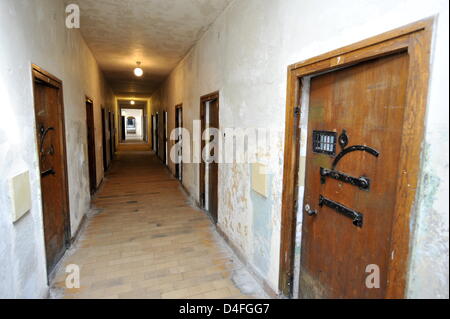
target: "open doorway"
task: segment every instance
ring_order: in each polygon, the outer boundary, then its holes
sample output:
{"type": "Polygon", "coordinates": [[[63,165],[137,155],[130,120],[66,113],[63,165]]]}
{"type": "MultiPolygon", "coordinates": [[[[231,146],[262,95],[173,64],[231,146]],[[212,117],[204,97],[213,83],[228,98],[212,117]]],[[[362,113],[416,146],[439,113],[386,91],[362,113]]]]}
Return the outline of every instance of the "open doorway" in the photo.
{"type": "Polygon", "coordinates": [[[120,123],[120,143],[125,144],[144,144],[148,142],[147,130],[148,126],[147,113],[147,101],[126,101],[122,100],[119,101],[120,123]]]}
{"type": "Polygon", "coordinates": [[[125,121],[125,130],[124,134],[125,138],[122,142],[144,142],[143,127],[143,111],[134,109],[121,109],[122,115],[125,121]]]}
{"type": "MultiPolygon", "coordinates": [[[[200,181],[199,185],[200,191],[200,203],[202,208],[209,212],[214,222],[217,223],[218,219],[218,163],[217,161],[219,153],[218,145],[212,149],[209,155],[209,159],[217,159],[207,161],[202,157],[200,168],[200,181]]],[[[213,128],[219,129],[219,93],[217,92],[201,97],[200,109],[201,121],[201,132],[204,133],[206,129],[213,128]]],[[[205,147],[205,141],[202,137],[202,151],[205,147]]],[[[213,138],[213,133],[209,132],[208,134],[211,141],[213,138]]]]}
{"type": "Polygon", "coordinates": [[[65,134],[64,113],[62,90],[62,82],[39,68],[32,66],[36,126],[37,132],[38,149],[43,216],[44,235],[46,255],[47,274],[49,278],[51,273],[63,255],[70,243],[70,226],[67,169],[65,134]]]}

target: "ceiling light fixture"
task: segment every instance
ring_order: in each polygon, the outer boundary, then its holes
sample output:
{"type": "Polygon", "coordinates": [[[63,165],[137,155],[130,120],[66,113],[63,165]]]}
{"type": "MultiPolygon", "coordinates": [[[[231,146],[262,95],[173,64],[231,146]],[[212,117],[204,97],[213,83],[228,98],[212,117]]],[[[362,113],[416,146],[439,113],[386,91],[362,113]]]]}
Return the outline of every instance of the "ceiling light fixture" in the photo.
{"type": "Polygon", "coordinates": [[[133,100],[131,100],[130,103],[131,105],[135,105],[135,101],[133,100]]]}
{"type": "Polygon", "coordinates": [[[143,71],[141,67],[140,68],[141,62],[137,61],[139,62],[136,62],[137,66],[134,70],[134,74],[138,77],[141,77],[143,75],[143,71]]]}

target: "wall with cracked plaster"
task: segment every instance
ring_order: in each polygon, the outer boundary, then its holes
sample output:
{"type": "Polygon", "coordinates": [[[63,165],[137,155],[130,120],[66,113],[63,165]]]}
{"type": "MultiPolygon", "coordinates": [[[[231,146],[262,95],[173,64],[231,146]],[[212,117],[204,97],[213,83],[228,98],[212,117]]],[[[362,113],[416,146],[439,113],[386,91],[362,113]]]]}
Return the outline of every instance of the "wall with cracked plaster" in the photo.
{"type": "MultiPolygon", "coordinates": [[[[219,17],[205,34],[173,71],[151,99],[154,111],[166,109],[169,113],[169,129],[174,127],[174,105],[183,103],[184,126],[192,133],[192,120],[199,119],[199,96],[220,90],[220,127],[270,127],[278,132],[271,143],[271,153],[259,155],[270,163],[270,192],[267,199],[257,199],[251,188],[250,165],[228,164],[219,166],[219,226],[257,272],[277,291],[278,283],[281,203],[286,86],[286,69],[288,65],[434,15],[439,15],[435,34],[429,104],[427,118],[423,168],[419,193],[412,223],[411,256],[407,297],[448,297],[448,130],[448,2],[443,0],[422,1],[418,0],[409,1],[367,0],[354,2],[351,6],[344,0],[321,2],[310,0],[297,1],[275,0],[248,0],[233,2],[219,17]]],[[[184,184],[194,198],[198,199],[199,166],[195,164],[184,164],[184,184]]]]}
{"type": "Polygon", "coordinates": [[[78,30],[70,30],[65,28],[65,8],[62,1],[54,0],[1,0],[0,5],[0,83],[1,108],[3,123],[0,127],[0,276],[0,298],[36,298],[45,297],[48,291],[43,231],[37,148],[35,130],[34,106],[31,73],[31,63],[36,64],[63,81],[68,169],[71,231],[74,235],[84,214],[88,211],[90,201],[87,164],[85,94],[93,99],[95,107],[97,171],[97,176],[99,183],[103,177],[102,143],[101,132],[101,105],[108,109],[113,105],[113,96],[96,62],[78,30]],[[11,222],[11,201],[8,197],[8,180],[17,174],[29,169],[32,189],[32,210],[15,223],[11,222]]]}

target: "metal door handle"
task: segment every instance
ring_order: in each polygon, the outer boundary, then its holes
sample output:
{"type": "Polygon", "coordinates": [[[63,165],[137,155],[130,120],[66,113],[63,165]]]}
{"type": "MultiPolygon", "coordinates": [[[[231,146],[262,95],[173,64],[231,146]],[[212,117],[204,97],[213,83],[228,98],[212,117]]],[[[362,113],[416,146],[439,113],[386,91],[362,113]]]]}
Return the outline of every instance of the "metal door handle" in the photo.
{"type": "Polygon", "coordinates": [[[57,173],[53,170],[55,169],[49,169],[41,173],[41,177],[45,177],[50,175],[54,175],[57,173]]]}
{"type": "Polygon", "coordinates": [[[309,216],[313,216],[317,215],[317,211],[312,209],[311,208],[309,204],[306,204],[305,207],[305,211],[309,216]]]}
{"type": "Polygon", "coordinates": [[[40,153],[42,153],[43,152],[44,142],[47,135],[49,131],[53,131],[56,130],[52,127],[48,127],[46,130],[43,125],[42,127],[41,125],[40,130],[41,135],[40,142],[40,153]]]}

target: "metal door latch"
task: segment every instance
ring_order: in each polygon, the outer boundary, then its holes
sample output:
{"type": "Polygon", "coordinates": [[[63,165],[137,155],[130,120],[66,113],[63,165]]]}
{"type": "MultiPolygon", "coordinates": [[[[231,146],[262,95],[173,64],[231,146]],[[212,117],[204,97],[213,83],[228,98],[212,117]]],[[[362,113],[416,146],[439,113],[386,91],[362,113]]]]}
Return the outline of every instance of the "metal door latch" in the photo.
{"type": "Polygon", "coordinates": [[[352,219],[354,225],[358,227],[362,227],[363,225],[363,214],[362,214],[347,207],[341,204],[326,198],[324,196],[320,195],[319,202],[319,206],[321,207],[326,206],[333,209],[337,212],[343,215],[352,219]]]}
{"type": "Polygon", "coordinates": [[[305,211],[309,216],[313,216],[317,215],[317,211],[312,209],[311,208],[309,204],[306,204],[305,207],[305,211]]]}
{"type": "Polygon", "coordinates": [[[358,187],[363,190],[369,190],[370,186],[370,179],[366,177],[361,177],[357,178],[338,171],[331,169],[332,170],[328,169],[322,167],[320,168],[321,182],[323,184],[325,184],[327,176],[328,177],[329,177],[345,183],[349,183],[350,184],[358,187]]]}
{"type": "Polygon", "coordinates": [[[53,170],[55,169],[49,169],[41,173],[41,177],[45,177],[50,175],[54,175],[57,173],[53,170]]]}

